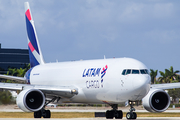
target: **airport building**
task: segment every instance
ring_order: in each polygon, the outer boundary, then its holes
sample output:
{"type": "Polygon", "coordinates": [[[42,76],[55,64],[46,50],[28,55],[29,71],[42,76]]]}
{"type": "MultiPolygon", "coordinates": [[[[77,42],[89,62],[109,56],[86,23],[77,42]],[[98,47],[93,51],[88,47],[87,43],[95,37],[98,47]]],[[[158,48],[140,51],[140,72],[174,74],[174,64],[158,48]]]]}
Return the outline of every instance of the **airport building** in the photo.
{"type": "Polygon", "coordinates": [[[0,74],[6,74],[8,70],[8,68],[24,68],[25,66],[25,64],[29,64],[29,54],[28,49],[13,49],[1,48],[1,42],[0,44],[0,74]]]}

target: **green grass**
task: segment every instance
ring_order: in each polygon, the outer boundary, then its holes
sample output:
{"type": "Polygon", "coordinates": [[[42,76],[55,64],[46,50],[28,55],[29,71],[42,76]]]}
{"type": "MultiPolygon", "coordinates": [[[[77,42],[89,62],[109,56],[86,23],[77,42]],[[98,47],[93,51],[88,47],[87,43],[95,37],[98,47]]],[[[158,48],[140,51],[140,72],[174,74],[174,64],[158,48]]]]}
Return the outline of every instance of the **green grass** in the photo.
{"type": "MultiPolygon", "coordinates": [[[[51,118],[94,118],[94,113],[92,112],[52,112],[51,114],[51,118]]],[[[33,113],[17,112],[0,112],[0,118],[33,118],[33,113]]],[[[138,111],[137,116],[140,117],[180,117],[180,113],[147,113],[149,112],[145,113],[139,113],[138,111]]],[[[127,116],[126,115],[126,113],[123,113],[123,117],[127,116]]]]}

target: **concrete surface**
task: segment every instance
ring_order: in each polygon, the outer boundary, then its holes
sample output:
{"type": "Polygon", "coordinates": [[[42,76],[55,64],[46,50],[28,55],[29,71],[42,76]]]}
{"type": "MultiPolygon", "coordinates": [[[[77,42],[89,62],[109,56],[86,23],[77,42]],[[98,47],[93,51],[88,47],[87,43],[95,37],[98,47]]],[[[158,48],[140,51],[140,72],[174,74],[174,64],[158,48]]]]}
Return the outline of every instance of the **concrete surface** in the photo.
{"type": "MultiPolygon", "coordinates": [[[[53,112],[106,112],[104,111],[109,110],[112,108],[110,107],[61,107],[53,108],[49,107],[46,109],[50,109],[52,113],[53,112]]],[[[0,112],[23,112],[23,111],[19,109],[16,105],[10,105],[6,106],[1,105],[0,108],[0,112]]],[[[136,119],[143,120],[180,120],[180,116],[179,118],[177,117],[157,117],[159,118],[155,117],[139,117],[136,119]]],[[[68,118],[70,119],[64,118],[51,118],[51,120],[107,120],[104,118],[68,118]]],[[[0,120],[25,120],[23,119],[30,120],[34,120],[34,118],[23,118],[23,115],[22,118],[0,118],[0,120]]],[[[169,108],[169,109],[164,112],[176,113],[180,113],[180,108],[174,108],[176,109],[169,108]]],[[[135,107],[136,109],[137,114],[139,112],[147,112],[146,110],[141,107],[135,107]]],[[[124,112],[129,112],[129,107],[121,107],[123,108],[118,108],[120,109],[124,112]]],[[[124,120],[126,120],[125,116],[123,119],[124,120]]]]}
{"type": "MultiPolygon", "coordinates": [[[[106,112],[106,110],[110,110],[113,108],[109,107],[55,107],[57,108],[49,107],[45,107],[48,109],[52,112],[106,112]]],[[[17,105],[0,105],[0,112],[23,112],[22,110],[17,107],[17,105]]],[[[180,108],[174,108],[176,109],[170,108],[164,112],[176,113],[180,113],[180,108]]],[[[141,106],[135,106],[136,111],[137,113],[140,112],[149,112],[147,111],[141,106]]],[[[129,112],[129,107],[119,107],[119,110],[122,110],[124,112],[129,112]]]]}
{"type": "MultiPolygon", "coordinates": [[[[92,109],[50,109],[51,112],[106,112],[106,110],[92,109]]],[[[0,109],[0,112],[24,112],[20,109],[0,109]]],[[[164,112],[173,113],[180,113],[180,110],[175,109],[173,110],[167,110],[164,112]]],[[[134,112],[138,112],[136,113],[141,112],[149,112],[145,110],[137,110],[134,112]]],[[[129,112],[129,110],[125,110],[127,109],[121,111],[125,112],[129,112]]]]}
{"type": "MultiPolygon", "coordinates": [[[[149,118],[145,117],[141,117],[136,119],[139,120],[137,119],[142,120],[179,120],[179,118],[175,117],[163,117],[155,118],[157,117],[152,118],[148,117],[149,118]]],[[[107,120],[104,118],[68,118],[70,119],[66,118],[67,119],[63,118],[55,118],[57,119],[52,118],[49,120],[107,120]]],[[[34,118],[0,118],[0,120],[26,120],[24,119],[29,120],[34,120],[34,118]]],[[[123,120],[126,120],[126,118],[123,118],[123,120]]],[[[108,120],[110,120],[109,118],[108,120]]]]}

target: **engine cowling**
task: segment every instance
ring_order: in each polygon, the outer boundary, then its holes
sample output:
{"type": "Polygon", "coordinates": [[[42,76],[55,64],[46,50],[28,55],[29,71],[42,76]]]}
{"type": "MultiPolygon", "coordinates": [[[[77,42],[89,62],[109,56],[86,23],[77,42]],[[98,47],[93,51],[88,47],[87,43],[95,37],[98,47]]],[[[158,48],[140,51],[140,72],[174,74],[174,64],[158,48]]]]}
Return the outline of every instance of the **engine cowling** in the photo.
{"type": "Polygon", "coordinates": [[[17,106],[22,110],[26,112],[34,112],[38,111],[42,109],[45,103],[45,97],[44,95],[40,90],[36,89],[26,89],[22,91],[21,91],[19,95],[17,96],[16,101],[17,106]]]}
{"type": "Polygon", "coordinates": [[[169,107],[170,103],[170,98],[168,94],[169,93],[167,93],[164,91],[160,89],[151,89],[147,95],[142,99],[142,103],[145,109],[150,112],[163,112],[169,107]]]}

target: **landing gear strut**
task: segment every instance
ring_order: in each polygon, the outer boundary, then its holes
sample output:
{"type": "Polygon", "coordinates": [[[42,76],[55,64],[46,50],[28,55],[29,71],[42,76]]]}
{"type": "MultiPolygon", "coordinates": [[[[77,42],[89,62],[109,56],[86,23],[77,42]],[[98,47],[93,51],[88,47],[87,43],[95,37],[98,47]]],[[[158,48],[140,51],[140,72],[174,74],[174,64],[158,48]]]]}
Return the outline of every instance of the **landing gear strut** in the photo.
{"type": "Polygon", "coordinates": [[[106,113],[106,118],[109,119],[113,119],[115,117],[117,119],[122,119],[123,115],[122,111],[120,110],[116,110],[118,109],[118,105],[117,104],[113,104],[110,106],[114,109],[110,110],[107,110],[106,113]]]}
{"type": "Polygon", "coordinates": [[[127,113],[126,116],[127,119],[136,119],[137,118],[137,114],[134,112],[132,112],[136,110],[135,109],[133,106],[133,102],[129,101],[130,108],[129,111],[131,111],[127,113]]]}
{"type": "Polygon", "coordinates": [[[51,100],[47,101],[46,102],[44,106],[41,110],[34,112],[34,118],[42,118],[40,117],[46,118],[50,118],[51,117],[51,113],[50,110],[45,110],[45,106],[47,106],[50,102],[54,102],[57,98],[57,103],[60,99],[60,97],[55,97],[51,100]]]}

